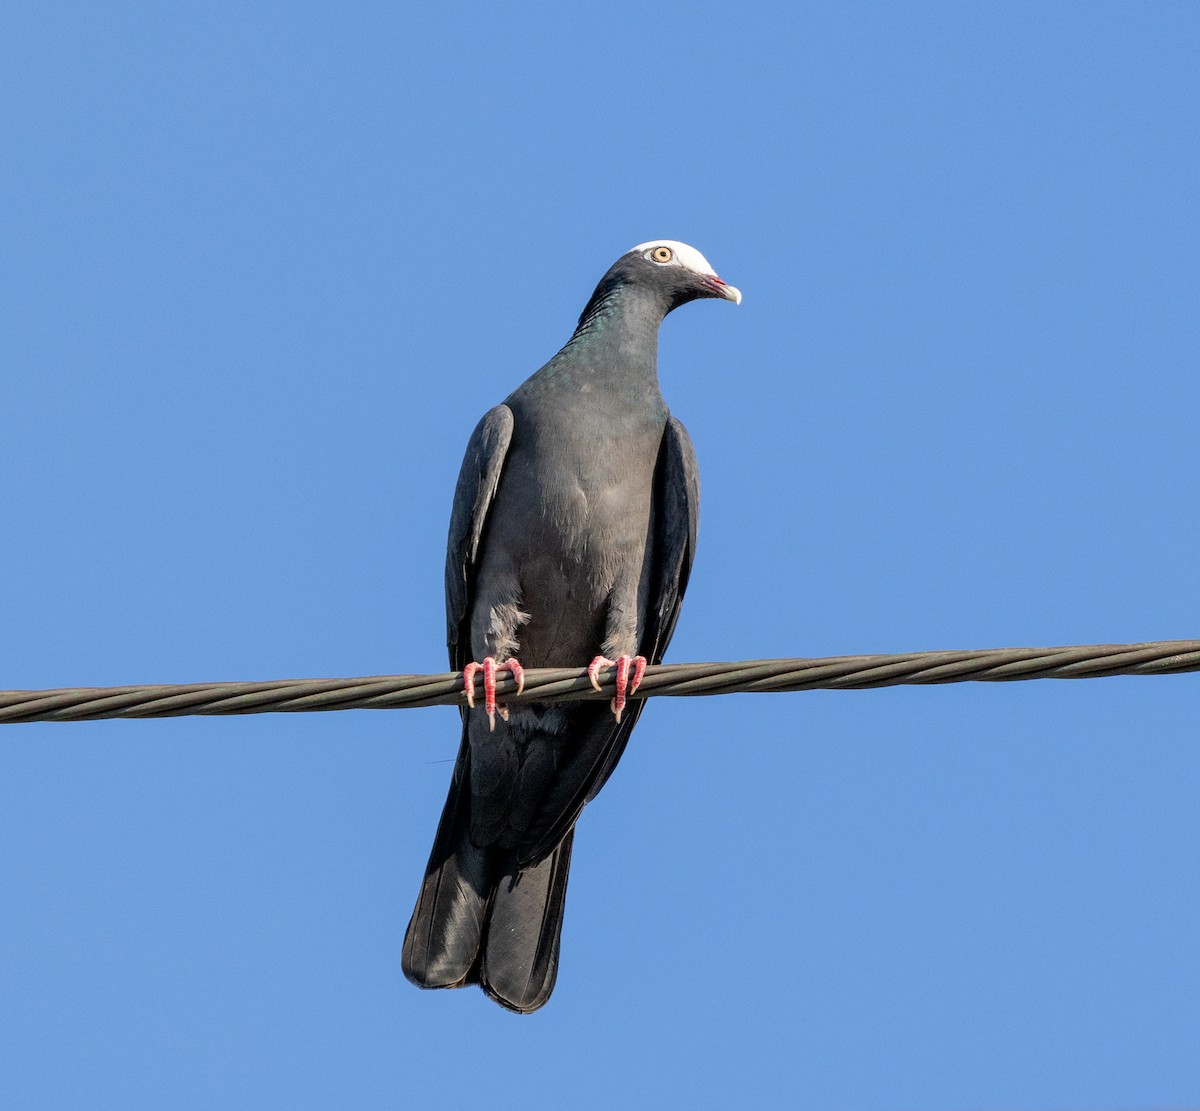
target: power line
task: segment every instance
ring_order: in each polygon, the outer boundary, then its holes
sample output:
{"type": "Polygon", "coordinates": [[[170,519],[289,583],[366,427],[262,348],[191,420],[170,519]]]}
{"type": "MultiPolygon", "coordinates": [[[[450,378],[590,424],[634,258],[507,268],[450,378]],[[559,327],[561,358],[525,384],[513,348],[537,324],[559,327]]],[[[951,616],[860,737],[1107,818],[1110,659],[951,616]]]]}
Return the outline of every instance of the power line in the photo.
{"type": "MultiPolygon", "coordinates": [[[[634,697],[715,695],[748,692],[790,692],[821,689],[851,690],[900,685],[928,685],[969,681],[999,682],[1048,678],[1071,679],[1129,675],[1161,675],[1200,671],[1200,639],[1129,644],[945,651],[893,654],[649,666],[634,697]]],[[[0,723],[345,710],[350,709],[388,709],[459,704],[464,700],[461,673],[343,678],[132,686],[0,692],[0,723]]],[[[509,704],[612,698],[615,668],[605,668],[600,674],[603,692],[594,691],[584,669],[525,669],[524,695],[517,697],[515,681],[506,673],[497,677],[497,694],[509,704]]],[[[482,680],[478,680],[477,695],[482,698],[482,680]]]]}

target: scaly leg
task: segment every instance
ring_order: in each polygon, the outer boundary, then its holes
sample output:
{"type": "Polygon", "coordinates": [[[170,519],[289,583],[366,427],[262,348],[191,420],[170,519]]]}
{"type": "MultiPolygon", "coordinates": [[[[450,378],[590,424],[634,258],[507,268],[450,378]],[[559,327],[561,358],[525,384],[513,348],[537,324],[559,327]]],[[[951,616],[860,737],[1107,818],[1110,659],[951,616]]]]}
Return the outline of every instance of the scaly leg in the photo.
{"type": "Polygon", "coordinates": [[[481,663],[473,662],[467,664],[463,671],[464,695],[469,708],[474,708],[474,684],[476,674],[482,669],[485,699],[484,708],[489,720],[489,729],[494,732],[495,719],[497,712],[507,722],[509,715],[507,707],[496,704],[496,674],[498,670],[510,672],[517,684],[517,695],[522,694],[524,685],[524,670],[516,658],[510,658],[499,664],[489,655],[481,663]]]}
{"type": "Polygon", "coordinates": [[[593,687],[598,691],[602,689],[598,679],[598,673],[601,667],[614,665],[617,669],[615,685],[616,693],[611,702],[611,708],[618,724],[629,695],[636,691],[643,677],[647,664],[646,657],[621,655],[615,661],[598,654],[587,668],[587,673],[593,687]],[[631,663],[635,669],[631,680],[629,673],[631,663]]]}

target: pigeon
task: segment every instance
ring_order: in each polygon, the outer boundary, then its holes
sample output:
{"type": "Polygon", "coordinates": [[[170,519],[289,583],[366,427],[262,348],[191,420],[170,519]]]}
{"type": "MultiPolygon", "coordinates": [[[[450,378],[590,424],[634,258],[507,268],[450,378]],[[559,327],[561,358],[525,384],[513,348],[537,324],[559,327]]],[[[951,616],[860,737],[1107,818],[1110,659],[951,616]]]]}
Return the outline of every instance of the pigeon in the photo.
{"type": "Polygon", "coordinates": [[[678,241],[658,240],[638,245],[617,260],[594,290],[567,345],[481,420],[469,441],[453,499],[446,564],[448,647],[452,669],[463,672],[462,738],[447,799],[403,948],[402,963],[406,977],[422,988],[450,988],[476,983],[498,1004],[522,1014],[544,1006],[555,984],[575,823],[616,766],[645,702],[632,700],[647,662],[660,663],[676,624],[697,543],[699,475],[690,437],[663,401],[657,374],[658,331],[667,312],[698,298],[720,298],[740,304],[742,293],[719,278],[699,251],[678,241]],[[500,705],[496,697],[496,675],[507,671],[521,688],[524,667],[584,667],[598,690],[600,670],[614,666],[616,695],[611,701],[500,705]],[[476,676],[482,672],[484,704],[475,705],[476,676]]]}

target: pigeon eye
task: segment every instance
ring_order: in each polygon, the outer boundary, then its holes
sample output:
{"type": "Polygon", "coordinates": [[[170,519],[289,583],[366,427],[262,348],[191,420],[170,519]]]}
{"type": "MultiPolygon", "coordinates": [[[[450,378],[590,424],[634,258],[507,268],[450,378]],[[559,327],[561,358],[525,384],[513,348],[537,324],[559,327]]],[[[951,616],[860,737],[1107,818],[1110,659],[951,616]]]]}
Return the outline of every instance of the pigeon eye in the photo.
{"type": "Polygon", "coordinates": [[[659,246],[650,251],[650,258],[654,261],[660,263],[668,263],[673,257],[673,253],[670,248],[663,246],[659,246]]]}

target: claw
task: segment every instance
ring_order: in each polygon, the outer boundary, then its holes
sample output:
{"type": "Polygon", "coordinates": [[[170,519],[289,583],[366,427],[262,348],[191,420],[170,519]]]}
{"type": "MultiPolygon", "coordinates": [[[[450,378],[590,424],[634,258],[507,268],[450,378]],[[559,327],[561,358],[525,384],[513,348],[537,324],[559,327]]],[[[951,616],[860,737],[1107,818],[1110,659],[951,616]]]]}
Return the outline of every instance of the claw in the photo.
{"type": "Polygon", "coordinates": [[[485,711],[489,720],[489,731],[494,731],[496,713],[495,682],[496,662],[493,657],[487,656],[483,661],[483,668],[485,699],[485,711]]]}
{"type": "Polygon", "coordinates": [[[629,656],[621,655],[617,661],[617,672],[615,682],[616,693],[611,703],[611,708],[617,722],[619,725],[626,700],[630,660],[629,656]]]}
{"type": "Polygon", "coordinates": [[[629,685],[628,694],[632,695],[639,687],[644,675],[647,665],[647,661],[645,657],[640,655],[632,658],[632,662],[634,666],[634,673],[629,685]]]}
{"type": "Polygon", "coordinates": [[[509,671],[517,682],[517,694],[523,693],[524,683],[524,670],[515,658],[511,658],[498,665],[493,657],[488,656],[480,663],[474,662],[468,663],[463,670],[464,694],[468,707],[474,709],[474,679],[479,670],[483,672],[484,692],[485,697],[484,708],[488,718],[490,731],[494,731],[496,714],[507,722],[509,715],[507,707],[498,705],[496,699],[496,671],[509,671]]]}
{"type": "Polygon", "coordinates": [[[589,665],[587,669],[587,674],[592,686],[598,692],[602,692],[602,687],[598,679],[598,673],[601,667],[608,666],[614,666],[615,662],[601,655],[597,655],[589,665]]]}
{"type": "Polygon", "coordinates": [[[475,676],[481,668],[480,663],[472,662],[466,665],[463,670],[463,674],[464,694],[466,702],[469,708],[474,709],[474,684],[475,676]]]}

